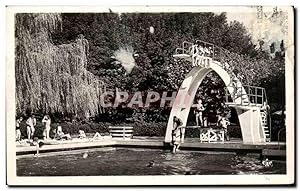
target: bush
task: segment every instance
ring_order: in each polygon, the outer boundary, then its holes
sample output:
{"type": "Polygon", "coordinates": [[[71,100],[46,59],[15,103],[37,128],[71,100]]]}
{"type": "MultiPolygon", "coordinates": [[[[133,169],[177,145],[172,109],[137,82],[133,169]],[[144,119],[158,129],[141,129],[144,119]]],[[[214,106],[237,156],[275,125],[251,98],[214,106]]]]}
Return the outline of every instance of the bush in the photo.
{"type": "MultiPolygon", "coordinates": [[[[72,135],[79,135],[78,131],[81,130],[85,131],[85,133],[90,133],[94,134],[94,133],[98,132],[102,134],[108,134],[109,132],[109,128],[108,128],[110,125],[115,126],[130,126],[134,127],[134,135],[137,136],[165,136],[166,126],[167,128],[167,123],[163,122],[159,123],[127,123],[115,124],[99,122],[100,123],[90,122],[63,122],[59,123],[51,123],[50,137],[54,137],[55,131],[59,125],[61,126],[64,133],[68,133],[72,135]]],[[[39,120],[37,118],[37,124],[35,127],[35,134],[34,136],[39,138],[43,138],[43,132],[45,128],[43,123],[39,120]]],[[[27,137],[26,120],[24,120],[21,124],[20,128],[21,128],[22,137],[25,138],[27,137]]]]}
{"type": "Polygon", "coordinates": [[[242,134],[240,126],[236,125],[229,125],[228,128],[228,133],[230,137],[237,138],[242,138],[242,134]]]}
{"type": "Polygon", "coordinates": [[[134,128],[134,135],[139,136],[165,136],[165,135],[167,124],[166,122],[161,122],[157,123],[135,123],[132,125],[134,128]]]}

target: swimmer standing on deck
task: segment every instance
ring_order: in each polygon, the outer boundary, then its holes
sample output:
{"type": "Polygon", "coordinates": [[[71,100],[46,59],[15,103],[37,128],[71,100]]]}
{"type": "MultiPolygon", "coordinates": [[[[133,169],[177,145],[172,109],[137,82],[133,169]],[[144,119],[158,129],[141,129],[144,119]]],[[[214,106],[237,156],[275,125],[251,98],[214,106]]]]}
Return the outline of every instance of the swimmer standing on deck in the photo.
{"type": "Polygon", "coordinates": [[[180,119],[175,116],[174,115],[173,122],[172,137],[173,151],[171,151],[175,154],[177,152],[180,145],[180,141],[182,136],[182,128],[184,127],[181,127],[183,123],[182,122],[180,119]],[[179,133],[180,131],[179,136],[177,135],[179,130],[179,133]]]}

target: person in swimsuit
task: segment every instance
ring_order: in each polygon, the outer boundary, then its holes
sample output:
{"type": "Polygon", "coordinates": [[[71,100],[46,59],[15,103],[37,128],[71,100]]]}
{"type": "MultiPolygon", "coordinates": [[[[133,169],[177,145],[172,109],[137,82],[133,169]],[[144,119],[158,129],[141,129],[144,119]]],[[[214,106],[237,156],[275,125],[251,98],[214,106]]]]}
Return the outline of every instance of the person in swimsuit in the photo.
{"type": "Polygon", "coordinates": [[[26,122],[27,131],[27,135],[28,141],[30,141],[34,134],[35,129],[34,126],[36,123],[36,121],[33,115],[30,115],[26,122]]]}
{"type": "Polygon", "coordinates": [[[62,131],[62,127],[59,125],[57,128],[56,133],[54,137],[54,139],[59,140],[71,140],[72,139],[70,135],[71,134],[66,134],[62,131]]]}
{"type": "Polygon", "coordinates": [[[51,121],[50,116],[46,115],[45,115],[42,121],[42,123],[46,124],[45,125],[45,128],[43,133],[44,137],[44,139],[50,139],[50,135],[49,137],[51,127],[50,124],[51,126],[51,121]]]}
{"type": "Polygon", "coordinates": [[[199,127],[203,126],[203,112],[205,109],[202,103],[202,101],[203,100],[199,99],[195,110],[196,120],[196,126],[201,126],[199,127]]]}
{"type": "Polygon", "coordinates": [[[225,117],[221,117],[219,121],[219,124],[224,131],[225,139],[226,141],[230,141],[230,138],[228,132],[228,125],[230,125],[230,124],[229,120],[225,117]]]}
{"type": "Polygon", "coordinates": [[[183,128],[182,126],[183,124],[181,120],[175,116],[174,115],[173,121],[172,138],[173,150],[171,151],[175,154],[177,152],[180,145],[180,141],[182,136],[182,128],[183,128]],[[180,131],[179,136],[180,136],[178,139],[178,131],[180,131]]]}
{"type": "Polygon", "coordinates": [[[20,118],[16,120],[16,141],[20,141],[21,139],[20,122],[21,123],[23,119],[23,117],[20,117],[20,118]]]}
{"type": "Polygon", "coordinates": [[[83,130],[79,130],[79,138],[82,139],[87,137],[84,131],[83,130]]]}

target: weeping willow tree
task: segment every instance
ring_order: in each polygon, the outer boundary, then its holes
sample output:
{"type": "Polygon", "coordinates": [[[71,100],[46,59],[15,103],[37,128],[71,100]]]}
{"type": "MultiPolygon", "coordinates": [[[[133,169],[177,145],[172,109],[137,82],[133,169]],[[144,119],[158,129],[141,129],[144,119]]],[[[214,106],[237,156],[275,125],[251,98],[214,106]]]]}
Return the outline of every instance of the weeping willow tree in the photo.
{"type": "Polygon", "coordinates": [[[91,73],[86,70],[88,47],[88,41],[80,34],[73,43],[68,44],[54,45],[51,38],[51,33],[61,28],[61,18],[59,14],[22,14],[15,14],[15,28],[16,50],[15,54],[16,94],[16,105],[17,113],[19,114],[29,110],[35,112],[68,114],[81,115],[86,117],[93,116],[101,112],[100,103],[100,96],[105,90],[104,84],[91,73]]]}

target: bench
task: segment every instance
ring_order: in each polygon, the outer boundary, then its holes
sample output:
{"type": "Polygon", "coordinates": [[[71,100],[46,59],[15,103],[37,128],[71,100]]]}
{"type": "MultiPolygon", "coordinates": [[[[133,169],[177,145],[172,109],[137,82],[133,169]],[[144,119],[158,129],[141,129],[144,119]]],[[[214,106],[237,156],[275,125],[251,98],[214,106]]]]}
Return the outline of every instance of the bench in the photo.
{"type": "Polygon", "coordinates": [[[129,126],[109,126],[109,132],[112,137],[112,138],[116,138],[131,139],[133,136],[133,127],[129,126]]]}
{"type": "Polygon", "coordinates": [[[218,141],[224,142],[225,138],[225,133],[223,129],[219,128],[211,128],[215,126],[209,127],[191,126],[187,126],[184,128],[189,129],[198,129],[199,131],[200,137],[200,141],[203,142],[220,142],[218,141]]]}
{"type": "Polygon", "coordinates": [[[200,131],[200,141],[203,142],[220,142],[218,141],[224,142],[224,130],[222,129],[203,128],[201,128],[200,131]]]}

